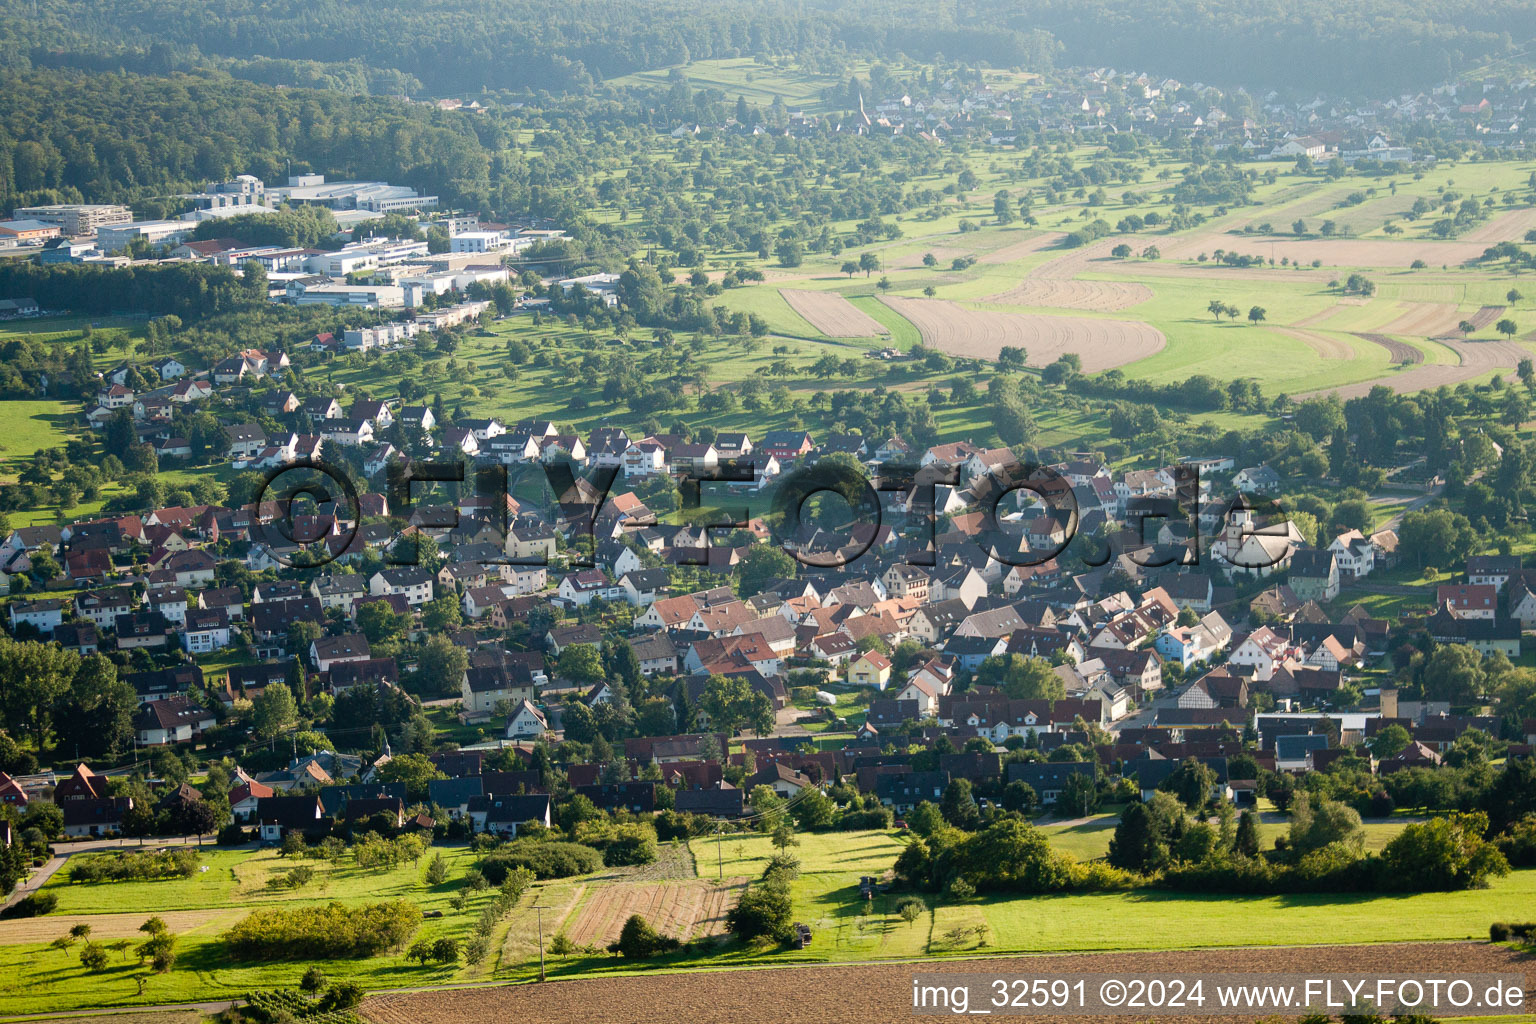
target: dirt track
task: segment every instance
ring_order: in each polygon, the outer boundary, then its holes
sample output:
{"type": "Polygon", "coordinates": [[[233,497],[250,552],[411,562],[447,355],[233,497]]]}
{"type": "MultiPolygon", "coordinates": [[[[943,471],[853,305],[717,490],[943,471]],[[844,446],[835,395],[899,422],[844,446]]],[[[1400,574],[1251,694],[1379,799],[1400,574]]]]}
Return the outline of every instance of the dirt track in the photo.
{"type": "MultiPolygon", "coordinates": [[[[1134,976],[1230,972],[1306,972],[1429,976],[1450,971],[1461,973],[1525,973],[1528,1003],[1536,970],[1536,958],[1483,942],[1454,943],[1414,943],[1335,947],[1293,947],[1063,955],[809,967],[710,973],[662,973],[623,978],[588,978],[549,984],[373,995],[361,1006],[363,1017],[378,1024],[506,1024],[570,1024],[584,1020],[609,1024],[819,1024],[823,1022],[888,1022],[912,1020],[912,980],[914,973],[967,972],[1049,979],[1079,973],[1124,973],[1134,976]]],[[[1161,1024],[1201,1021],[1254,1021],[1256,1013],[1237,1017],[1156,1017],[1161,1024]]],[[[1112,1024],[1141,1018],[1072,1017],[1073,1022],[1112,1024]]]]}
{"type": "Polygon", "coordinates": [[[890,333],[886,327],[853,305],[843,295],[833,292],[806,291],[780,288],[780,294],[793,310],[824,335],[839,338],[871,337],[890,333]]]}
{"type": "Polygon", "coordinates": [[[1003,346],[1023,347],[1030,365],[1043,367],[1067,352],[1080,355],[1083,371],[1089,373],[1123,365],[1149,356],[1162,349],[1167,342],[1161,332],[1144,323],[1085,317],[1035,315],[966,308],[945,300],[885,296],[882,300],[918,328],[924,344],[963,357],[995,359],[1003,346]]]}

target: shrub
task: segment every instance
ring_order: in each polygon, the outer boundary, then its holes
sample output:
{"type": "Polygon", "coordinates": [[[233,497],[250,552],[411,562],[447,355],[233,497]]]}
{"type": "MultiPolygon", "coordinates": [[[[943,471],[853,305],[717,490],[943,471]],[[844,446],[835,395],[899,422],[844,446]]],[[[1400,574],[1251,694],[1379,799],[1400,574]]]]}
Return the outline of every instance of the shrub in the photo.
{"type": "Polygon", "coordinates": [[[581,844],[602,851],[604,865],[621,866],[653,863],[657,857],[657,832],[649,823],[627,823],[617,824],[604,820],[592,820],[579,823],[575,831],[575,839],[581,844]]]}
{"type": "Polygon", "coordinates": [[[1501,922],[1495,922],[1490,925],[1489,930],[1489,936],[1491,942],[1499,943],[1508,941],[1510,937],[1510,927],[1507,923],[1501,922]]]}
{"type": "Polygon", "coordinates": [[[679,948],[678,939],[660,934],[641,916],[637,914],[629,917],[622,928],[620,936],[615,946],[618,953],[626,959],[647,959],[666,952],[672,952],[679,948]]]}
{"type": "Polygon", "coordinates": [[[248,841],[248,833],[240,824],[232,822],[220,828],[216,836],[216,844],[224,846],[241,845],[248,841]]]}
{"type": "Polygon", "coordinates": [[[222,936],[232,958],[246,960],[329,959],[372,956],[403,945],[421,924],[421,909],[409,901],[402,900],[351,907],[334,901],[324,905],[285,909],[272,908],[254,911],[222,936]]]}
{"type": "Polygon", "coordinates": [[[540,881],[594,872],[603,866],[603,856],[590,846],[571,842],[518,839],[494,851],[479,862],[479,868],[491,883],[499,885],[513,868],[525,867],[531,870],[540,881]]]}
{"type": "Polygon", "coordinates": [[[36,917],[46,915],[56,908],[58,897],[55,892],[43,890],[28,895],[9,907],[0,912],[0,919],[36,917]]]}

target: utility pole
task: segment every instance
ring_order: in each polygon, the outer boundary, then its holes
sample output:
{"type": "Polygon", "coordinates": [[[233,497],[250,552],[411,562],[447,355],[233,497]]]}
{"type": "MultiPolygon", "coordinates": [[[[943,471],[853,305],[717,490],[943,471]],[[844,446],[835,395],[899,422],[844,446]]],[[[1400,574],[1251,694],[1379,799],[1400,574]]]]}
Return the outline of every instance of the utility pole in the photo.
{"type": "Polygon", "coordinates": [[[539,971],[539,981],[542,982],[546,981],[545,970],[544,946],[542,935],[542,906],[535,904],[535,909],[538,915],[539,971]]]}
{"type": "Polygon", "coordinates": [[[717,881],[723,881],[723,855],[722,851],[723,843],[723,820],[717,825],[717,881]]]}

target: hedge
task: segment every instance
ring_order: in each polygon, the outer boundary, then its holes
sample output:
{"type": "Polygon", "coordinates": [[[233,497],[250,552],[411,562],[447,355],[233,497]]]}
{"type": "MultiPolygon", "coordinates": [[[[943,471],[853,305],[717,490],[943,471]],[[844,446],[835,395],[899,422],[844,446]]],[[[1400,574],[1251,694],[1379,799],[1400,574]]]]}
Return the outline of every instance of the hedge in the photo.
{"type": "Polygon", "coordinates": [[[406,944],[423,920],[420,908],[412,902],[401,900],[350,907],[339,902],[289,909],[265,909],[254,911],[222,936],[232,958],[243,960],[292,960],[370,957],[406,944]]]}
{"type": "Polygon", "coordinates": [[[555,879],[594,872],[603,867],[603,858],[600,852],[586,845],[562,841],[543,841],[531,839],[518,839],[494,851],[481,860],[478,865],[487,880],[496,885],[500,885],[512,868],[527,867],[540,880],[555,879]]]}

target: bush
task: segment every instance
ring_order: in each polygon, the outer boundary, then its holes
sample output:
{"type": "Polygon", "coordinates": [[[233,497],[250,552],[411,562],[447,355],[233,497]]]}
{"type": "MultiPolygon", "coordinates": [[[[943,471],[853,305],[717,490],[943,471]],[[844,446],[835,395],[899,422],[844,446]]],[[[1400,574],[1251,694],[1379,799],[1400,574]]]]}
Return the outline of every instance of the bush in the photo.
{"type": "Polygon", "coordinates": [[[629,823],[617,824],[604,820],[592,820],[579,823],[575,831],[575,838],[581,844],[602,851],[604,865],[609,866],[639,865],[653,863],[657,858],[657,832],[649,823],[629,823]]]}
{"type": "Polygon", "coordinates": [[[660,954],[677,950],[680,944],[677,939],[660,934],[641,916],[637,914],[629,917],[623,927],[615,948],[620,955],[628,959],[647,959],[660,954]]]}
{"type": "Polygon", "coordinates": [[[285,909],[261,909],[250,914],[222,936],[231,957],[242,960],[283,960],[328,959],[372,956],[403,945],[421,924],[420,907],[405,900],[351,907],[335,901],[324,905],[285,909]]]}
{"type": "Polygon", "coordinates": [[[232,822],[222,827],[216,835],[216,844],[224,846],[233,846],[245,844],[249,839],[248,833],[240,824],[232,822]]]}
{"type": "Polygon", "coordinates": [[[1489,926],[1489,937],[1491,942],[1499,943],[1508,941],[1510,937],[1510,927],[1507,923],[1499,922],[1495,922],[1489,926]]]}
{"type": "Polygon", "coordinates": [[[513,868],[526,867],[540,880],[568,877],[598,871],[603,865],[603,856],[590,846],[571,842],[518,839],[494,851],[479,862],[479,868],[491,883],[499,885],[513,868]]]}
{"type": "Polygon", "coordinates": [[[38,917],[52,912],[57,906],[58,898],[55,892],[45,890],[32,893],[0,912],[0,919],[38,917]]]}

